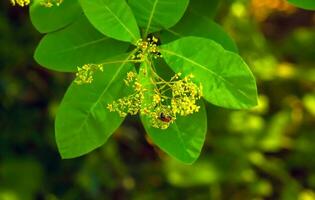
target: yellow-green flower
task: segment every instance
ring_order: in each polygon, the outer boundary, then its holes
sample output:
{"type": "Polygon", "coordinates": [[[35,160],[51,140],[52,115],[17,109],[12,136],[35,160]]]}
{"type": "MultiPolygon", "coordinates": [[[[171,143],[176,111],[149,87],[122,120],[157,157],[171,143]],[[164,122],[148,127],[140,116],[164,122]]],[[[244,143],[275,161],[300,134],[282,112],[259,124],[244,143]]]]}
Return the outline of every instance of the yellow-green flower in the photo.
{"type": "Polygon", "coordinates": [[[93,77],[94,73],[98,70],[103,71],[103,65],[99,64],[86,64],[81,67],[78,67],[78,72],[76,74],[76,78],[75,83],[76,83],[80,85],[84,84],[88,84],[92,83],[93,79],[93,77]]]}
{"type": "Polygon", "coordinates": [[[144,104],[144,99],[150,97],[143,95],[150,90],[140,83],[134,72],[129,72],[125,81],[127,85],[131,84],[134,92],[130,95],[119,99],[113,102],[107,106],[110,112],[117,112],[121,117],[125,117],[128,114],[134,115],[139,114],[149,117],[151,125],[156,128],[166,129],[176,120],[177,116],[186,116],[198,112],[201,107],[197,105],[197,101],[201,98],[201,88],[191,81],[192,75],[187,76],[182,79],[179,78],[181,74],[175,74],[170,81],[165,81],[159,77],[154,77],[160,81],[158,82],[152,82],[155,88],[153,92],[151,100],[146,99],[144,104]],[[165,94],[170,92],[170,95],[165,94]],[[126,81],[131,80],[133,81],[126,81]]]}
{"type": "Polygon", "coordinates": [[[160,53],[157,45],[158,41],[158,39],[153,36],[152,38],[148,38],[145,40],[141,39],[137,41],[136,45],[137,47],[137,52],[132,56],[132,60],[133,59],[143,60],[146,56],[151,55],[153,55],[154,58],[162,57],[160,53]]]}
{"type": "Polygon", "coordinates": [[[18,5],[22,7],[26,6],[30,4],[30,0],[11,0],[12,5],[15,5],[13,6],[18,5]]]}
{"type": "MultiPolygon", "coordinates": [[[[41,3],[42,6],[47,7],[51,7],[55,5],[58,6],[64,1],[62,0],[42,0],[41,3]]],[[[17,5],[23,7],[29,5],[31,2],[31,0],[10,0],[13,6],[17,5]]]]}
{"type": "Polygon", "coordinates": [[[47,8],[54,6],[54,5],[58,6],[64,1],[62,0],[42,0],[41,5],[45,7],[49,7],[47,8]]]}

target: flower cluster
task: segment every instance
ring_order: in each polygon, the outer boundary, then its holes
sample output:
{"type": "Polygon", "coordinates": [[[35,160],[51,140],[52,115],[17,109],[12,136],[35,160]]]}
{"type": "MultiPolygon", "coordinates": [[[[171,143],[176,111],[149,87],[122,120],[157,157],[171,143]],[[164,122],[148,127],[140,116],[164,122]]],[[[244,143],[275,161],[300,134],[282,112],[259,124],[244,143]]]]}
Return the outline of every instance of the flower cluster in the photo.
{"type": "Polygon", "coordinates": [[[159,81],[156,82],[156,86],[153,97],[152,102],[148,110],[150,110],[149,114],[151,121],[151,125],[156,128],[166,129],[176,120],[177,116],[187,116],[199,111],[200,107],[197,105],[197,101],[201,98],[202,94],[202,87],[197,85],[192,82],[193,75],[189,75],[180,80],[181,72],[173,76],[170,81],[167,82],[162,79],[158,77],[159,81]]]}
{"type": "Polygon", "coordinates": [[[13,6],[14,5],[18,5],[22,7],[26,6],[30,4],[30,0],[10,0],[13,6]]]}
{"type": "Polygon", "coordinates": [[[124,81],[127,86],[131,86],[133,89],[134,93],[130,95],[117,100],[112,103],[113,104],[108,104],[107,107],[111,112],[118,112],[118,113],[121,117],[125,117],[127,114],[136,115],[141,110],[141,106],[144,98],[144,94],[145,90],[140,83],[137,77],[137,73],[130,71],[132,72],[128,72],[126,79],[124,81]]]}
{"type": "MultiPolygon", "coordinates": [[[[111,112],[117,112],[122,117],[126,117],[128,114],[133,115],[140,114],[150,120],[150,124],[155,128],[166,129],[176,120],[178,116],[187,116],[199,111],[200,107],[196,102],[202,97],[201,86],[197,86],[192,80],[194,75],[189,75],[180,79],[181,73],[176,74],[168,81],[166,81],[155,72],[154,64],[151,59],[161,57],[157,44],[158,44],[158,39],[153,36],[152,38],[148,38],[144,41],[140,39],[137,43],[137,47],[134,54],[129,58],[131,58],[128,62],[140,63],[138,62],[147,62],[144,68],[140,67],[139,74],[134,71],[128,72],[124,82],[126,86],[131,88],[132,91],[130,95],[118,99],[107,105],[107,109],[111,112]]],[[[75,82],[78,84],[87,84],[92,83],[94,73],[99,70],[103,72],[103,64],[86,64],[78,69],[75,82]]]]}
{"type": "MultiPolygon", "coordinates": [[[[41,3],[42,6],[47,7],[51,7],[55,5],[58,6],[64,1],[62,0],[42,0],[41,3]]],[[[30,4],[31,0],[10,0],[13,6],[18,5],[22,7],[26,6],[30,4]]]]}
{"type": "Polygon", "coordinates": [[[77,71],[76,76],[75,83],[77,83],[79,85],[85,84],[89,84],[92,83],[93,79],[93,77],[94,73],[98,70],[103,71],[103,65],[99,64],[86,64],[81,67],[78,67],[78,73],[77,71]]]}
{"type": "Polygon", "coordinates": [[[137,49],[136,53],[132,56],[132,59],[142,60],[148,55],[153,55],[154,58],[162,57],[158,49],[158,39],[153,36],[151,37],[153,38],[149,37],[145,40],[141,39],[136,43],[137,49]]]}
{"type": "Polygon", "coordinates": [[[202,95],[201,93],[202,89],[201,84],[199,88],[195,86],[197,85],[190,81],[193,77],[193,75],[192,74],[179,81],[175,81],[172,85],[172,95],[173,97],[171,101],[172,108],[174,113],[183,116],[189,115],[195,113],[193,112],[198,112],[200,107],[196,105],[196,100],[200,98],[202,95]]]}
{"type": "Polygon", "coordinates": [[[55,5],[58,6],[64,1],[62,0],[42,0],[41,3],[42,6],[50,8],[51,7],[55,5]]]}
{"type": "Polygon", "coordinates": [[[156,128],[166,129],[176,120],[177,116],[186,116],[198,112],[201,107],[197,105],[197,101],[202,97],[201,87],[192,82],[193,75],[187,76],[180,80],[180,73],[172,77],[170,81],[165,81],[156,75],[155,81],[153,84],[154,89],[152,91],[152,84],[150,87],[143,85],[139,82],[137,74],[133,72],[129,72],[125,80],[126,86],[133,86],[133,94],[119,99],[108,105],[107,108],[112,112],[118,112],[123,118],[128,114],[134,115],[139,114],[149,117],[151,125],[156,128]],[[149,100],[144,98],[150,98],[149,100]]]}

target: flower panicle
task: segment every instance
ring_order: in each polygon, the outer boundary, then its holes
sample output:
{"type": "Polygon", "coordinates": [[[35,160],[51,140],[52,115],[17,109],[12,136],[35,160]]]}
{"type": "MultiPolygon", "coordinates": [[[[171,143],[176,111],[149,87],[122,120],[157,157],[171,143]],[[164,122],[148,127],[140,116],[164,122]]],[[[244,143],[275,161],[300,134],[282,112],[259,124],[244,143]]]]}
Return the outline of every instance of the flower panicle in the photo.
{"type": "Polygon", "coordinates": [[[18,5],[22,7],[26,6],[30,4],[30,0],[10,0],[12,5],[14,5],[12,6],[18,5]]]}
{"type": "MultiPolygon", "coordinates": [[[[40,3],[42,6],[50,8],[51,7],[55,5],[58,6],[64,1],[62,0],[42,0],[40,3]]],[[[18,5],[19,6],[23,7],[29,5],[31,2],[31,0],[10,0],[11,4],[14,6],[18,5]]]]}
{"type": "Polygon", "coordinates": [[[197,101],[202,97],[201,87],[192,82],[193,75],[187,76],[180,80],[181,73],[175,74],[169,81],[165,81],[159,78],[159,82],[155,82],[155,89],[153,90],[152,99],[144,101],[145,98],[149,98],[144,93],[148,91],[145,86],[139,83],[136,72],[129,72],[125,80],[126,86],[132,86],[133,92],[131,95],[121,98],[111,103],[106,107],[112,112],[116,112],[123,117],[127,116],[128,114],[133,115],[140,114],[148,117],[152,126],[156,128],[167,129],[176,120],[177,116],[187,116],[199,111],[200,107],[197,105],[197,101]]]}
{"type": "Polygon", "coordinates": [[[77,70],[76,76],[75,83],[79,84],[77,85],[89,84],[93,82],[94,78],[93,78],[96,71],[103,71],[103,65],[101,64],[86,64],[81,67],[78,67],[78,72],[77,70]]]}
{"type": "Polygon", "coordinates": [[[64,0],[42,0],[41,3],[41,5],[48,8],[52,7],[56,5],[56,6],[60,6],[63,1],[64,0]]]}
{"type": "Polygon", "coordinates": [[[158,48],[158,44],[159,40],[155,37],[153,36],[146,39],[147,40],[139,39],[136,44],[138,50],[136,52],[132,57],[132,59],[134,59],[143,60],[147,55],[151,55],[156,59],[162,56],[158,48]]]}
{"type": "Polygon", "coordinates": [[[193,76],[191,73],[190,75],[185,77],[184,79],[180,80],[174,82],[171,87],[172,89],[172,94],[173,98],[171,99],[171,103],[173,111],[173,113],[178,114],[182,116],[186,116],[194,113],[199,111],[200,107],[201,106],[197,106],[197,100],[199,100],[202,96],[202,88],[200,85],[199,87],[194,83],[192,81],[193,76]]]}
{"type": "Polygon", "coordinates": [[[134,115],[138,114],[140,112],[142,103],[144,99],[144,94],[145,90],[141,83],[139,81],[136,73],[132,71],[131,71],[129,72],[128,72],[125,80],[124,81],[126,85],[133,88],[134,93],[128,96],[119,99],[107,105],[107,110],[108,108],[110,112],[116,112],[122,117],[124,117],[128,115],[126,114],[134,115]]]}

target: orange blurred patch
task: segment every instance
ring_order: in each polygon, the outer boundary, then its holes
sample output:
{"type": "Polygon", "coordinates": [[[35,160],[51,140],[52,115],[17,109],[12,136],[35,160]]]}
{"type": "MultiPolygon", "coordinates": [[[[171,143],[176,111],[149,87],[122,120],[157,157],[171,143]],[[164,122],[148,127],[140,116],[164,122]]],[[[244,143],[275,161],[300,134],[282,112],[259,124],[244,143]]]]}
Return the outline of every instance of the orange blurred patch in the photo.
{"type": "Polygon", "coordinates": [[[287,1],[283,0],[251,0],[251,11],[252,15],[256,18],[257,21],[263,21],[268,18],[268,16],[275,12],[280,12],[288,14],[293,14],[297,9],[293,6],[287,3],[287,1]]]}

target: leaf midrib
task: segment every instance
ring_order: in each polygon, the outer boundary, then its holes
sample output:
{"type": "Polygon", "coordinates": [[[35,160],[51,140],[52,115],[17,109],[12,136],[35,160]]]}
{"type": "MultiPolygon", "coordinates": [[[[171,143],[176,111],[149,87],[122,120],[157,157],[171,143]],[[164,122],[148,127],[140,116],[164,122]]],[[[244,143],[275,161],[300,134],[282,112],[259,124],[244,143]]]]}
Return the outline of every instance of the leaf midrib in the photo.
{"type": "Polygon", "coordinates": [[[155,1],[152,8],[148,22],[147,27],[145,32],[145,36],[147,36],[148,33],[153,19],[157,4],[159,0],[155,0],[155,1]]]}
{"type": "Polygon", "coordinates": [[[92,45],[105,41],[111,38],[105,37],[103,38],[91,41],[81,44],[77,46],[74,46],[70,48],[64,49],[60,51],[53,52],[51,53],[52,52],[47,52],[47,54],[53,54],[51,55],[58,54],[67,52],[71,52],[70,51],[79,49],[92,45]]]}
{"type": "Polygon", "coordinates": [[[188,149],[184,140],[181,134],[180,135],[181,132],[176,122],[174,123],[174,127],[176,130],[176,134],[177,132],[178,137],[183,145],[183,146],[185,150],[186,151],[184,151],[186,156],[191,157],[187,151],[187,149],[188,149]]]}
{"type": "Polygon", "coordinates": [[[241,95],[245,97],[249,100],[251,100],[251,99],[245,92],[238,88],[234,86],[234,84],[227,80],[225,78],[204,66],[198,63],[193,60],[169,50],[164,49],[160,49],[160,50],[170,54],[176,56],[185,60],[197,66],[206,71],[207,71],[212,74],[216,77],[225,82],[233,88],[241,95]]]}
{"type": "Polygon", "coordinates": [[[119,18],[106,4],[107,3],[103,1],[105,0],[102,0],[103,4],[102,4],[104,7],[106,9],[110,12],[119,23],[130,35],[136,42],[137,38],[132,32],[119,18]]]}

